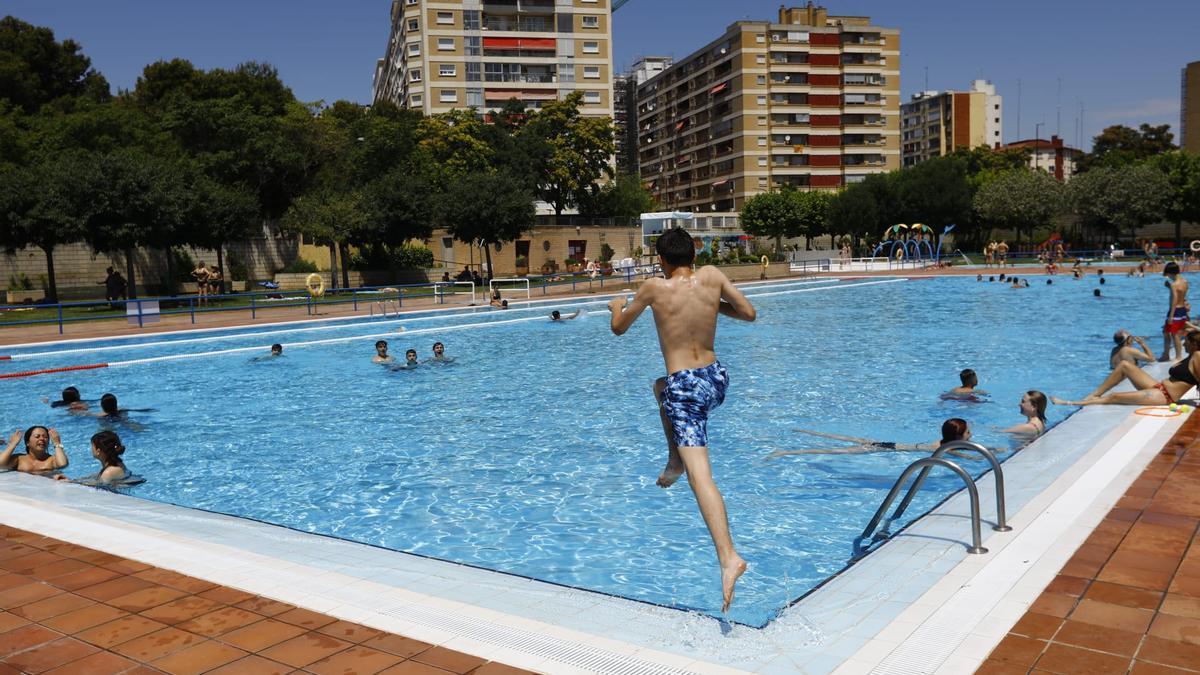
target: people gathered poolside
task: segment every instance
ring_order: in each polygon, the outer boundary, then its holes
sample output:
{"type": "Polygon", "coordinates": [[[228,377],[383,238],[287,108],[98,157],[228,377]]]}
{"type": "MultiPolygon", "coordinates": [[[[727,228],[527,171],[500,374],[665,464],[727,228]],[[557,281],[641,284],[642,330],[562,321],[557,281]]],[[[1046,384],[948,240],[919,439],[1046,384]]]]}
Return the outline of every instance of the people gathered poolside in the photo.
{"type": "Polygon", "coordinates": [[[1182,340],[1189,356],[1171,366],[1166,379],[1158,380],[1131,361],[1119,361],[1106,379],[1094,390],[1078,402],[1051,397],[1054,404],[1084,406],[1102,404],[1135,405],[1149,406],[1175,403],[1200,381],[1197,375],[1200,371],[1200,331],[1192,331],[1182,340]],[[1137,391],[1109,393],[1111,389],[1126,381],[1133,385],[1137,391]]]}

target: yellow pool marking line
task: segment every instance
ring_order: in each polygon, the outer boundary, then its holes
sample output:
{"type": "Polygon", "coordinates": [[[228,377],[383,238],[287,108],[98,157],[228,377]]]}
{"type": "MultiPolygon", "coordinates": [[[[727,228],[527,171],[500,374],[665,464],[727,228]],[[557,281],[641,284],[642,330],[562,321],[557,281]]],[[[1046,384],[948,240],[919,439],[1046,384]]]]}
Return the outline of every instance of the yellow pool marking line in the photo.
{"type": "MultiPolygon", "coordinates": [[[[352,323],[332,325],[285,329],[272,331],[253,331],[227,335],[174,340],[161,340],[144,343],[95,347],[84,347],[17,354],[10,356],[12,361],[58,356],[77,353],[128,350],[166,346],[204,343],[284,334],[355,328],[352,323]]],[[[471,316],[475,314],[493,314],[496,309],[486,306],[471,308],[453,308],[459,310],[467,310],[460,314],[377,320],[374,325],[390,325],[423,321],[441,320],[463,316],[471,316]]],[[[562,300],[539,299],[535,301],[523,301],[521,307],[511,307],[517,303],[510,303],[510,311],[516,312],[541,311],[541,307],[528,306],[534,303],[562,303],[562,300]]],[[[788,283],[774,283],[756,287],[765,288],[818,284],[826,282],[805,280],[788,283]]],[[[568,301],[567,306],[596,304],[595,300],[582,303],[568,301]]],[[[618,292],[601,296],[603,297],[616,296],[622,293],[618,292]]],[[[124,339],[147,336],[119,336],[124,339]]],[[[102,340],[110,338],[90,338],[87,340],[102,340]]],[[[352,317],[359,320],[369,317],[352,317]]],[[[838,281],[834,277],[828,281],[838,281]]],[[[178,333],[191,331],[175,331],[178,333]]]]}

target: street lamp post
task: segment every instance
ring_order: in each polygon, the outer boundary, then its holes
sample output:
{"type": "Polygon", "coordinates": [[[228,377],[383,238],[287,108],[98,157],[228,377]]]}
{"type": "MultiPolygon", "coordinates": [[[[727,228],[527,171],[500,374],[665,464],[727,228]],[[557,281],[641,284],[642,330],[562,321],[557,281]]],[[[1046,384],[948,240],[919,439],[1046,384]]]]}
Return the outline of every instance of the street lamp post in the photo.
{"type": "Polygon", "coordinates": [[[1040,138],[1039,133],[1040,127],[1044,125],[1044,122],[1039,122],[1035,124],[1035,142],[1034,165],[1035,170],[1039,168],[1038,163],[1038,156],[1040,148],[1040,138]]]}

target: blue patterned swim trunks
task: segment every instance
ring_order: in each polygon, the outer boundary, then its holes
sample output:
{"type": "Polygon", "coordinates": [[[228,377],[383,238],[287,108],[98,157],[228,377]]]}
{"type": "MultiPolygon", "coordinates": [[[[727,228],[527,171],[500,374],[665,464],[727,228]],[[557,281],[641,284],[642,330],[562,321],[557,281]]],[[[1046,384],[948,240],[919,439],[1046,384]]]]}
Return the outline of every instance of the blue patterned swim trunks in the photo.
{"type": "Polygon", "coordinates": [[[723,403],[729,380],[728,372],[718,361],[706,367],[675,372],[667,376],[665,389],[662,394],[662,408],[671,425],[677,447],[707,447],[707,422],[709,412],[723,403]]]}

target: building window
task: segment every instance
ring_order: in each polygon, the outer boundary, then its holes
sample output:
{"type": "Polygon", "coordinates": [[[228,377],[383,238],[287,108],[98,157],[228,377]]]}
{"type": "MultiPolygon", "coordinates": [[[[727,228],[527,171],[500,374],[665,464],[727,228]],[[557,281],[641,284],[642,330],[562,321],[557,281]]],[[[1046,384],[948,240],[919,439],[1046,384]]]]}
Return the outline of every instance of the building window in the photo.
{"type": "Polygon", "coordinates": [[[761,116],[757,116],[757,124],[760,126],[764,126],[767,124],[767,120],[766,116],[759,115],[761,116]]]}
{"type": "Polygon", "coordinates": [[[582,261],[586,254],[587,240],[568,240],[568,258],[570,258],[578,261],[582,261]]]}
{"type": "Polygon", "coordinates": [[[767,80],[765,75],[758,75],[756,78],[757,84],[761,85],[765,85],[767,80]]]}
{"type": "Polygon", "coordinates": [[[758,186],[761,188],[766,188],[767,186],[767,178],[765,177],[762,177],[758,178],[758,186]]]}
{"type": "Polygon", "coordinates": [[[582,16],[582,28],[599,28],[599,16],[582,16]]]}
{"type": "Polygon", "coordinates": [[[765,106],[767,103],[767,97],[765,96],[760,96],[756,97],[757,104],[761,106],[765,106]]]}
{"type": "Polygon", "coordinates": [[[479,10],[464,10],[463,15],[464,30],[480,30],[481,26],[481,14],[479,10]]]}
{"type": "Polygon", "coordinates": [[[418,2],[418,0],[406,0],[406,5],[413,6],[411,5],[416,5],[418,2]]]}
{"type": "Polygon", "coordinates": [[[756,56],[756,63],[759,64],[766,64],[766,56],[761,54],[756,56]]]}
{"type": "Polygon", "coordinates": [[[423,99],[422,95],[418,94],[413,94],[410,99],[412,107],[420,107],[423,103],[423,99]]]}
{"type": "Polygon", "coordinates": [[[757,140],[757,145],[761,147],[765,147],[767,145],[767,141],[766,137],[758,137],[757,140]]]}
{"type": "Polygon", "coordinates": [[[458,100],[457,90],[440,90],[439,101],[443,103],[456,103],[458,100]]]}
{"type": "Polygon", "coordinates": [[[583,102],[589,104],[599,104],[601,101],[601,97],[600,92],[596,91],[588,91],[584,93],[583,102]]]}
{"type": "Polygon", "coordinates": [[[583,45],[582,52],[588,54],[598,54],[600,50],[599,49],[599,42],[584,42],[583,45]]]}
{"type": "MultiPolygon", "coordinates": [[[[482,81],[481,72],[481,63],[465,63],[465,79],[469,82],[477,82],[482,81]]],[[[470,90],[468,90],[468,98],[469,96],[470,90]]]]}
{"type": "Polygon", "coordinates": [[[768,161],[766,157],[758,157],[757,162],[758,166],[763,167],[767,166],[768,161]]]}
{"type": "Polygon", "coordinates": [[[998,124],[1000,123],[1000,118],[994,118],[994,122],[998,124]]]}
{"type": "Polygon", "coordinates": [[[419,20],[414,18],[415,19],[407,19],[407,30],[410,32],[414,32],[419,30],[419,20]]]}
{"type": "Polygon", "coordinates": [[[421,75],[421,71],[419,69],[409,70],[409,80],[413,82],[418,82],[422,79],[421,75]]]}
{"type": "Polygon", "coordinates": [[[763,34],[756,34],[755,37],[755,41],[760,44],[765,43],[765,35],[763,34]]]}
{"type": "Polygon", "coordinates": [[[447,24],[452,25],[454,22],[453,12],[439,11],[436,14],[436,24],[447,24]]]}
{"type": "Polygon", "coordinates": [[[584,78],[589,79],[598,79],[600,76],[600,70],[599,66],[584,66],[584,78]]]}
{"type": "Polygon", "coordinates": [[[443,51],[452,51],[455,49],[454,38],[438,38],[438,50],[443,51]]]}
{"type": "Polygon", "coordinates": [[[420,43],[418,42],[408,43],[407,47],[408,55],[411,56],[420,56],[420,43]]]}
{"type": "Polygon", "coordinates": [[[439,64],[439,76],[444,77],[451,77],[451,78],[456,76],[456,66],[453,64],[439,64]]]}
{"type": "Polygon", "coordinates": [[[479,56],[482,52],[481,44],[483,39],[479,36],[468,36],[464,38],[464,51],[467,56],[479,56]]]}
{"type": "Polygon", "coordinates": [[[466,93],[466,105],[469,107],[482,108],[484,104],[483,88],[474,87],[476,88],[467,88],[466,93]]]}

